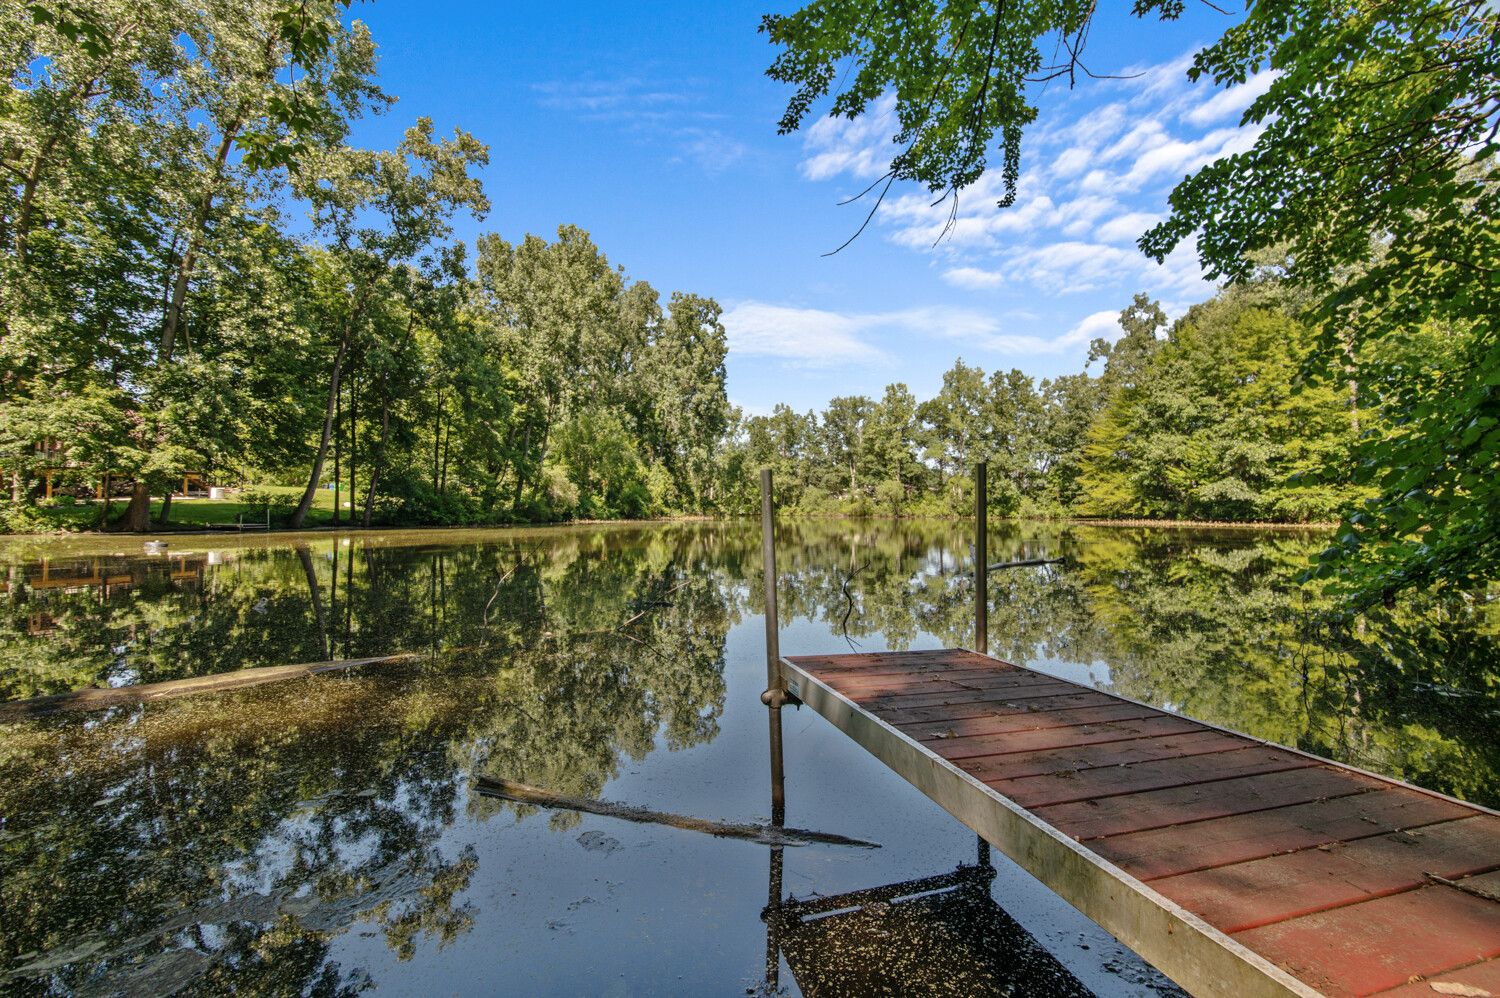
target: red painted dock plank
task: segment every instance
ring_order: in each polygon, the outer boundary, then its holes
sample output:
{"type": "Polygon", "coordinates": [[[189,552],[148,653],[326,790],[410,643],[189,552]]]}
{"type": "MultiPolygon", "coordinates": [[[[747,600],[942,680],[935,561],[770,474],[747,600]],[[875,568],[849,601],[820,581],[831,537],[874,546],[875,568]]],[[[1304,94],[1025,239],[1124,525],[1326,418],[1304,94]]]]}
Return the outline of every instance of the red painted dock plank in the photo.
{"type": "Polygon", "coordinates": [[[1075,686],[1054,683],[1041,686],[1036,686],[1012,693],[1003,693],[993,698],[968,703],[908,708],[895,708],[882,711],[882,717],[891,724],[901,725],[913,722],[954,720],[1017,713],[1033,713],[1082,707],[1115,705],[1117,700],[1104,694],[1092,692],[1077,693],[1075,686]]]}
{"type": "Polygon", "coordinates": [[[1205,786],[1188,786],[1036,809],[1037,815],[1084,843],[1099,837],[1176,826],[1184,823],[1244,814],[1349,795],[1380,788],[1381,783],[1326,767],[1312,767],[1283,774],[1256,775],[1205,786]]]}
{"type": "Polygon", "coordinates": [[[1467,816],[1473,812],[1460,805],[1394,787],[1365,793],[1167,827],[1150,831],[1113,835],[1089,843],[1095,851],[1146,880],[1257,859],[1284,852],[1397,831],[1467,816]]]}
{"type": "Polygon", "coordinates": [[[1431,884],[1430,874],[1453,880],[1491,870],[1500,860],[1494,845],[1500,838],[1500,819],[1482,815],[1380,836],[1332,844],[1153,881],[1153,887],[1230,933],[1431,884]]]}
{"type": "Polygon", "coordinates": [[[1500,958],[1454,970],[1441,972],[1431,977],[1402,985],[1390,990],[1379,992],[1380,998],[1437,998],[1442,995],[1464,995],[1487,994],[1500,997],[1500,958]]]}
{"type": "Polygon", "coordinates": [[[994,782],[989,785],[1005,796],[1029,808],[1069,803],[1185,786],[1211,787],[1219,781],[1259,774],[1276,773],[1315,766],[1313,760],[1284,751],[1253,746],[1235,751],[1201,756],[1182,757],[1087,770],[1072,774],[1059,774],[994,782]]]}
{"type": "Polygon", "coordinates": [[[1070,689],[1053,680],[1037,679],[1029,683],[1007,687],[999,686],[988,689],[965,689],[954,692],[941,692],[856,698],[862,707],[875,712],[933,706],[951,706],[992,702],[996,699],[1019,695],[1024,691],[1045,690],[1047,696],[1070,689]]]}
{"type": "Polygon", "coordinates": [[[986,738],[1002,740],[1015,733],[1045,729],[1107,723],[1127,726],[1129,722],[1156,717],[1156,713],[1147,708],[1116,702],[1104,705],[1040,712],[1015,712],[984,717],[902,724],[896,725],[908,734],[921,741],[979,740],[986,738]]]}
{"type": "Polygon", "coordinates": [[[1258,952],[1270,954],[1290,972],[1332,998],[1369,995],[1405,984],[1417,975],[1427,977],[1500,956],[1500,904],[1437,885],[1239,932],[1233,937],[1258,952]]]}
{"type": "Polygon", "coordinates": [[[998,734],[989,734],[965,738],[934,739],[923,742],[935,753],[952,761],[956,761],[1062,748],[1067,746],[1118,742],[1156,736],[1185,733],[1193,729],[1180,719],[1124,714],[1122,719],[1111,719],[1107,715],[1093,722],[1069,725],[1037,724],[998,734]]]}
{"type": "Polygon", "coordinates": [[[1488,811],[1200,724],[1191,720],[967,651],[797,658],[788,660],[952,766],[963,771],[1312,986],[1330,995],[1465,993],[1433,990],[1423,978],[1500,994],[1500,818],[1488,811]]]}
{"type": "Polygon", "coordinates": [[[1081,745],[1075,742],[1058,749],[987,756],[961,760],[958,765],[965,771],[985,782],[1119,765],[1126,763],[1230,751],[1244,747],[1246,740],[1217,732],[1189,731],[1188,733],[1132,739],[1126,743],[1110,741],[1101,744],[1081,745]]]}

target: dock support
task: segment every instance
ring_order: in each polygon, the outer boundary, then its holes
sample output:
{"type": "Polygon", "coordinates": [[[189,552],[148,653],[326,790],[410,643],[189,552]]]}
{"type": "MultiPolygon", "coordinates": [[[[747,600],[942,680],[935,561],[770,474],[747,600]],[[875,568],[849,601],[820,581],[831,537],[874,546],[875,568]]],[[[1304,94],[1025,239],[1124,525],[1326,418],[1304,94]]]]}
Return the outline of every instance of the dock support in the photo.
{"type": "Polygon", "coordinates": [[[761,470],[760,480],[762,505],[763,563],[767,668],[767,688],[760,699],[768,706],[771,778],[772,824],[784,823],[785,803],[782,749],[781,708],[787,699],[780,664],[777,601],[777,576],[775,562],[775,528],[772,471],[766,468],[761,470]]]}
{"type": "Polygon", "coordinates": [[[987,462],[981,462],[976,465],[975,478],[975,494],[976,518],[974,547],[975,621],[975,651],[981,654],[987,654],[987,617],[988,603],[987,580],[988,565],[987,542],[987,462]]]}
{"type": "MultiPolygon", "coordinates": [[[[987,462],[978,462],[975,472],[975,530],[974,553],[975,617],[975,651],[987,655],[988,584],[987,515],[987,462]]],[[[982,868],[991,866],[990,845],[982,836],[977,836],[977,861],[982,868]]]]}

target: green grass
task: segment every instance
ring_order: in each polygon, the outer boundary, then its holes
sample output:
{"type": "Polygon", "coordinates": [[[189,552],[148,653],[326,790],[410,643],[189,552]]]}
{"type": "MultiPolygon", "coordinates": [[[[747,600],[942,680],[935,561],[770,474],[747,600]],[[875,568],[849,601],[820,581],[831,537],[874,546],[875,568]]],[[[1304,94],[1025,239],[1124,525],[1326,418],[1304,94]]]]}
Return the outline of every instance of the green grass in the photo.
{"type": "MultiPolygon", "coordinates": [[[[236,499],[212,500],[204,498],[187,499],[177,497],[172,500],[168,529],[186,530],[238,525],[242,517],[247,524],[265,523],[264,505],[246,503],[236,499]]],[[[100,511],[98,502],[83,501],[73,505],[38,506],[27,510],[23,520],[9,524],[12,533],[92,530],[96,528],[100,511]]],[[[331,524],[333,515],[333,494],[331,490],[319,489],[303,526],[313,527],[331,524]]],[[[256,491],[284,497],[288,508],[300,499],[302,488],[293,486],[255,486],[256,491]]],[[[122,515],[128,504],[124,498],[111,501],[109,517],[112,521],[122,515]]],[[[271,519],[273,530],[283,524],[290,509],[272,510],[271,519]]],[[[153,530],[157,526],[162,503],[155,501],[152,505],[153,530]]]]}

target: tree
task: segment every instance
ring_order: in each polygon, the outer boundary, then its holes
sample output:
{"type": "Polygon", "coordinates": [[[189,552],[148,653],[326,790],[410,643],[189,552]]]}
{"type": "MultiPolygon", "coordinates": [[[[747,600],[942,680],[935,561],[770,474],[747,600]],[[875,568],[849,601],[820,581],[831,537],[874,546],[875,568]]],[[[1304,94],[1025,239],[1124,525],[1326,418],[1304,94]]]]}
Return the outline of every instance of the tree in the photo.
{"type": "MultiPolygon", "coordinates": [[[[1425,376],[1387,367],[1386,406],[1403,429],[1370,438],[1363,451],[1367,479],[1380,485],[1381,496],[1347,521],[1322,566],[1365,602],[1383,592],[1444,581],[1466,586],[1492,577],[1500,546],[1500,484],[1490,472],[1500,458],[1500,352],[1497,343],[1500,184],[1490,163],[1497,148],[1494,118],[1500,103],[1500,14],[1479,0],[1412,0],[1369,6],[1265,0],[1196,57],[1189,75],[1223,85],[1243,82],[1265,66],[1279,74],[1245,112],[1241,123],[1264,127],[1251,149],[1208,164],[1173,190],[1171,217],[1142,237],[1141,248],[1158,260],[1196,233],[1201,262],[1215,275],[1242,281],[1252,273],[1256,253],[1280,245],[1289,255],[1288,279],[1314,293],[1322,357],[1310,366],[1316,372],[1351,339],[1371,352],[1433,324],[1453,331],[1463,356],[1433,393],[1425,376]]],[[[998,135],[1006,204],[1015,196],[1021,131],[1037,116],[1025,88],[1043,80],[1089,73],[1082,55],[1095,5],[1081,2],[986,5],[968,0],[816,0],[790,15],[767,15],[761,28],[781,50],[768,74],[797,88],[780,123],[783,132],[797,129],[837,80],[846,80],[828,113],[855,118],[887,90],[893,91],[901,130],[882,194],[896,180],[914,180],[953,198],[980,177],[998,135]],[[1065,58],[1050,64],[1038,44],[1052,35],[1065,58]]],[[[1140,0],[1133,12],[1176,19],[1184,12],[1183,0],[1140,0]]]]}
{"type": "Polygon", "coordinates": [[[831,399],[823,414],[822,434],[825,454],[831,463],[848,471],[847,496],[852,499],[859,496],[858,469],[865,448],[864,440],[873,405],[866,396],[842,396],[831,399]]]}
{"type": "Polygon", "coordinates": [[[431,119],[422,118],[408,130],[396,151],[378,152],[338,149],[318,154],[305,170],[303,193],[311,203],[315,227],[333,242],[330,258],[336,290],[324,319],[335,336],[324,418],[307,485],[290,522],[294,528],[302,526],[320,482],[331,436],[344,362],[375,298],[389,284],[397,264],[410,264],[449,234],[451,216],[464,207],[480,218],[489,210],[480,182],[468,173],[471,168],[488,162],[488,148],[460,130],[450,139],[435,139],[431,119]]]}

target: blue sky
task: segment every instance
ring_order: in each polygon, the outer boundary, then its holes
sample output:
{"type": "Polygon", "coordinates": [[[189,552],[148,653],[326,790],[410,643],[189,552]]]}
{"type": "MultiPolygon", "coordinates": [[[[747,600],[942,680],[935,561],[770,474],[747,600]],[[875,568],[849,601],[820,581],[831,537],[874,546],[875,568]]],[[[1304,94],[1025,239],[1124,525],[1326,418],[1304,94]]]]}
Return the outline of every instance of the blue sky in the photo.
{"type": "Polygon", "coordinates": [[[529,232],[550,237],[562,222],[587,228],[610,259],[663,293],[680,289],[714,297],[726,308],[730,400],[752,412],[766,412],[779,400],[807,410],[843,393],[878,396],[888,382],[904,381],[922,398],[932,394],[957,356],[988,370],[1016,367],[1039,378],[1080,370],[1091,338],[1115,332],[1114,317],[1138,289],[1159,297],[1174,315],[1210,293],[1189,246],[1160,267],[1134,250],[1134,238],[1167,210],[1166,194],[1185,173],[1210,159],[1247,146],[1255,133],[1238,127],[1241,111],[1268,80],[1262,76],[1228,92],[1186,81],[1190,54],[1222,32],[1230,19],[1200,5],[1172,25],[1101,12],[1087,58],[1094,72],[1142,74],[1130,80],[1087,80],[1071,92],[1056,83],[1039,96],[1042,116],[1024,139],[1021,196],[1009,210],[995,207],[999,179],[987,176],[963,196],[956,231],[934,247],[943,216],[921,189],[895,190],[863,237],[835,257],[823,257],[856,229],[866,209],[836,204],[883,172],[892,127],[884,104],[858,122],[828,121],[786,138],[774,131],[790,91],[763,76],[775,52],[756,29],[767,2],[514,3],[377,0],[354,7],[380,46],[382,84],[401,100],[386,116],[360,123],[355,141],[388,147],[417,115],[433,116],[440,130],[463,126],[492,147],[484,179],[494,209],[483,222],[460,222],[460,238],[493,230],[514,241],[529,232]]]}

